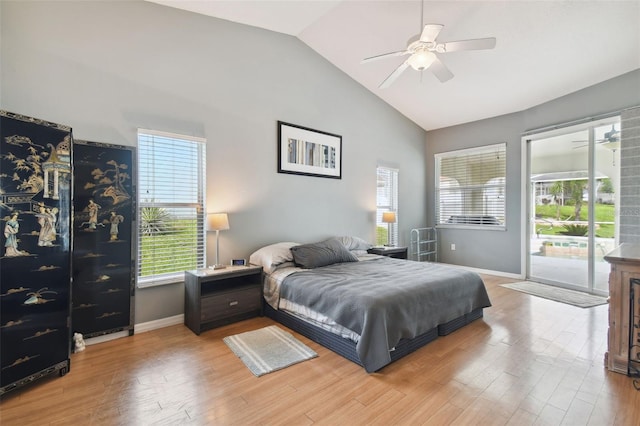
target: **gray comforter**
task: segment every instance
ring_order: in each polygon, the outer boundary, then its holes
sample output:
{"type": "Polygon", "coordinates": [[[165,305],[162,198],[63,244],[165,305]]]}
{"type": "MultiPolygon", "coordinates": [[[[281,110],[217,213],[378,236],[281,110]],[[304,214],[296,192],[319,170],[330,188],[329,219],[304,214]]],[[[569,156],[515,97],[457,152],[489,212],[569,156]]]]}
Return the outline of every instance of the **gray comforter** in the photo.
{"type": "Polygon", "coordinates": [[[402,338],[413,338],[476,309],[491,306],[484,284],[477,273],[432,263],[416,262],[382,257],[374,260],[336,264],[294,273],[285,278],[280,289],[280,296],[321,313],[360,335],[356,350],[367,372],[376,371],[391,361],[390,352],[402,338]]]}

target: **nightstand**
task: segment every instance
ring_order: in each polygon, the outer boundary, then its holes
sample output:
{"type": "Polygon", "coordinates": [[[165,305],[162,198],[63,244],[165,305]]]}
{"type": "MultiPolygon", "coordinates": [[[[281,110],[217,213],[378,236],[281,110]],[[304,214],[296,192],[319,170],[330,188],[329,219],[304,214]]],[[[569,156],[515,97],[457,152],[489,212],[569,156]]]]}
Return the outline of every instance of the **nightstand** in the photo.
{"type": "Polygon", "coordinates": [[[229,266],[223,269],[199,269],[185,272],[185,303],[184,324],[197,335],[206,330],[256,316],[262,315],[262,266],[229,266]]]}
{"type": "Polygon", "coordinates": [[[394,258],[403,259],[408,259],[408,247],[384,247],[374,247],[366,251],[371,254],[375,254],[394,258]]]}

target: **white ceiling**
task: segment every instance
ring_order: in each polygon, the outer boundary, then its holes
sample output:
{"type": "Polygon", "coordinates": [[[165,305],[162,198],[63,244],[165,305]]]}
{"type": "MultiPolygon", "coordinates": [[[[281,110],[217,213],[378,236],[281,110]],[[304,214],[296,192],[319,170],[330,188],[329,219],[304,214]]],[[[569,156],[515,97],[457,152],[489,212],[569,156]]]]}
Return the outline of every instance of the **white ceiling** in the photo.
{"type": "Polygon", "coordinates": [[[362,85],[426,130],[430,130],[523,110],[628,72],[640,68],[640,1],[425,1],[424,6],[424,23],[444,24],[444,28],[438,38],[439,42],[489,37],[497,37],[495,50],[442,53],[439,58],[456,76],[442,84],[428,70],[421,73],[409,68],[386,90],[377,86],[407,57],[395,57],[360,65],[362,58],[405,49],[408,39],[421,32],[421,1],[338,0],[286,0],[282,1],[260,0],[149,0],[157,3],[295,36],[362,85]]]}

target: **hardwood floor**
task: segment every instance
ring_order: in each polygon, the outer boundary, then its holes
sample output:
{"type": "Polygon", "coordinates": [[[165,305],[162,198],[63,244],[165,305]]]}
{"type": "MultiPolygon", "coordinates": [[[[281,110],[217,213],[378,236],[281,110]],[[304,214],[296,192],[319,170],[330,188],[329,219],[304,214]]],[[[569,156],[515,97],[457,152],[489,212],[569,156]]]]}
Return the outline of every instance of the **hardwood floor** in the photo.
{"type": "Polygon", "coordinates": [[[259,378],[252,375],[221,340],[225,336],[273,324],[269,318],[256,318],[195,335],[182,324],[87,347],[86,351],[72,355],[71,372],[63,377],[52,377],[6,395],[0,404],[0,422],[3,426],[26,425],[268,424],[309,425],[367,424],[492,425],[640,425],[640,393],[634,389],[631,377],[606,371],[603,363],[607,330],[607,305],[583,309],[534,297],[498,286],[515,280],[484,275],[494,307],[486,309],[484,318],[430,344],[374,374],[367,374],[362,368],[295,333],[297,337],[319,353],[319,357],[259,378]]]}

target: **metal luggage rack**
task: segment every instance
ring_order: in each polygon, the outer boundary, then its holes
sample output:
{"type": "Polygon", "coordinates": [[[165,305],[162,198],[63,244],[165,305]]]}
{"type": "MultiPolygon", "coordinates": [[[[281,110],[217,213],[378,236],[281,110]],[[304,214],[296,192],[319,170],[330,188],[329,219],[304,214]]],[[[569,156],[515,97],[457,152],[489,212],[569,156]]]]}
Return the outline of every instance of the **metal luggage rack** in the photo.
{"type": "Polygon", "coordinates": [[[437,229],[434,227],[428,227],[426,228],[416,228],[411,230],[410,259],[417,261],[428,261],[437,262],[438,259],[437,252],[438,243],[437,238],[437,229]]]}

